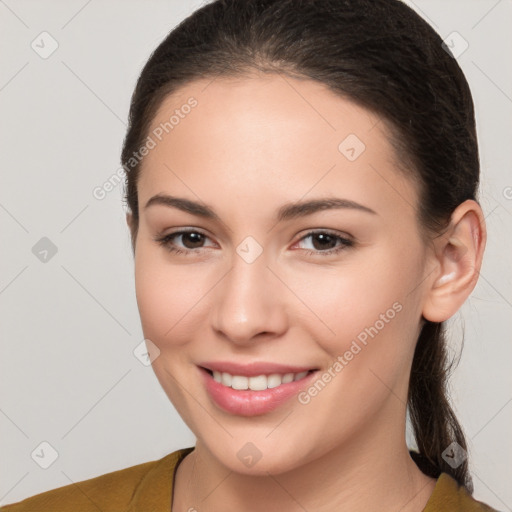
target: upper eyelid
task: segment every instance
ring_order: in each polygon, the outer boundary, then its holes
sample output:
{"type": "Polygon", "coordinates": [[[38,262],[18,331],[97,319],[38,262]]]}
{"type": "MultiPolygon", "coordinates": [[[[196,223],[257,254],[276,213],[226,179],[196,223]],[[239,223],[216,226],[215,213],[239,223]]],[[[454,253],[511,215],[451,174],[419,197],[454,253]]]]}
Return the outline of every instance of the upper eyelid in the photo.
{"type": "Polygon", "coordinates": [[[311,228],[313,229],[306,230],[306,232],[300,237],[302,238],[305,236],[312,235],[320,233],[326,233],[334,236],[338,236],[342,238],[346,237],[347,238],[352,238],[352,236],[348,233],[340,231],[335,230],[330,228],[311,228]]]}

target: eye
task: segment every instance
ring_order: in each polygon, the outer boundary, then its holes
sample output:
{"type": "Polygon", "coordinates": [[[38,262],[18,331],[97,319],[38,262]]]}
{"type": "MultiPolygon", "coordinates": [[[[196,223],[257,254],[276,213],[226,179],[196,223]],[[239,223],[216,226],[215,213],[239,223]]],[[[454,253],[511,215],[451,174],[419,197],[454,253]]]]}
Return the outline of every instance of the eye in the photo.
{"type": "Polygon", "coordinates": [[[156,237],[155,241],[166,248],[170,252],[190,254],[190,253],[195,252],[194,249],[200,249],[208,247],[214,247],[216,244],[205,245],[207,241],[211,240],[202,232],[195,230],[182,230],[165,235],[156,237]]]}
{"type": "MultiPolygon", "coordinates": [[[[332,232],[324,230],[316,230],[308,233],[304,236],[294,245],[303,250],[309,255],[329,255],[337,253],[354,245],[354,241],[348,238],[332,232]]],[[[166,248],[170,252],[187,255],[197,253],[197,250],[216,246],[207,235],[197,230],[182,230],[156,237],[155,241],[166,248]]]]}
{"type": "Polygon", "coordinates": [[[329,231],[320,230],[310,232],[300,239],[295,245],[299,246],[299,248],[305,250],[307,254],[315,255],[319,254],[323,256],[337,253],[350,247],[354,246],[354,241],[348,238],[339,235],[329,231]]]}

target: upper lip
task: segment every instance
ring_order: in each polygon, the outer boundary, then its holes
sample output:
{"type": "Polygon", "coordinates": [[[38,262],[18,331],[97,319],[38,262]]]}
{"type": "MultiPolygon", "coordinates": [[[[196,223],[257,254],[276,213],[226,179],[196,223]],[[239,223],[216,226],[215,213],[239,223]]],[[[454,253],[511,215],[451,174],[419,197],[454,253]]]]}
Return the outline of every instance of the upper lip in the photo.
{"type": "Polygon", "coordinates": [[[276,374],[299,373],[317,369],[309,366],[296,366],[286,365],[270,362],[254,362],[243,364],[230,361],[216,361],[212,362],[208,361],[197,365],[199,366],[212,371],[225,372],[233,375],[248,376],[246,377],[254,376],[276,374]]]}

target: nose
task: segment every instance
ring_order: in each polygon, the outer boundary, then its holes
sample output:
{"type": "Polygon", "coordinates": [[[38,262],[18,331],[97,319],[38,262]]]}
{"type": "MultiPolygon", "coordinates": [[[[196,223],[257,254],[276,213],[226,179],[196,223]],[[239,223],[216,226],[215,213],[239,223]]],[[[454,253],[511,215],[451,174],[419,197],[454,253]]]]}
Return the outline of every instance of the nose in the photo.
{"type": "Polygon", "coordinates": [[[283,285],[267,267],[266,259],[261,256],[254,262],[248,263],[234,253],[233,266],[217,286],[212,302],[211,319],[212,328],[220,335],[237,345],[243,345],[253,342],[257,339],[266,339],[278,337],[287,330],[287,320],[284,291],[281,289],[283,285]]]}

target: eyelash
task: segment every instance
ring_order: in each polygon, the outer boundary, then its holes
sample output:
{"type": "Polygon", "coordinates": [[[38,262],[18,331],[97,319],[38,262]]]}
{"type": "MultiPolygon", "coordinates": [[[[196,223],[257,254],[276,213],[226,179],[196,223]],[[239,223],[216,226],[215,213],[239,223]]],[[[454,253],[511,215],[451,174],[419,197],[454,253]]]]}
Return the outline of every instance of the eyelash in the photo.
{"type": "MultiPolygon", "coordinates": [[[[315,250],[303,249],[308,256],[314,256],[318,255],[327,256],[337,254],[346,249],[354,246],[354,241],[350,239],[341,236],[328,230],[313,230],[304,235],[297,243],[308,238],[309,237],[320,234],[325,234],[335,238],[341,244],[334,248],[325,250],[315,250]]],[[[195,252],[195,249],[191,249],[185,250],[177,247],[171,243],[174,238],[184,234],[193,233],[201,234],[208,239],[207,235],[197,230],[182,230],[162,236],[157,236],[154,240],[165,248],[171,253],[178,254],[182,254],[186,256],[190,255],[195,252]]],[[[202,249],[205,247],[200,247],[198,249],[202,249]]]]}

